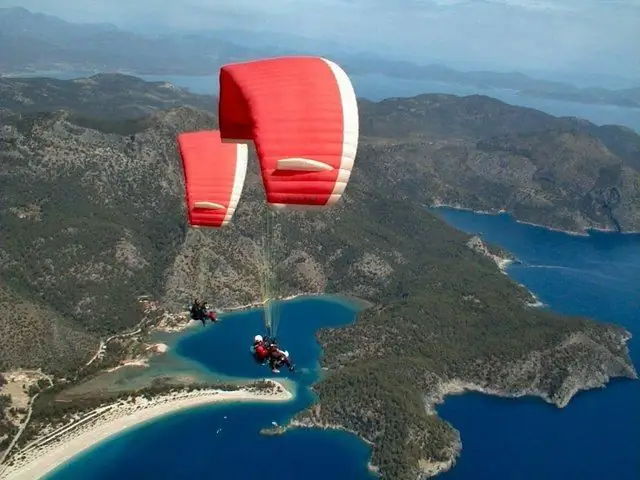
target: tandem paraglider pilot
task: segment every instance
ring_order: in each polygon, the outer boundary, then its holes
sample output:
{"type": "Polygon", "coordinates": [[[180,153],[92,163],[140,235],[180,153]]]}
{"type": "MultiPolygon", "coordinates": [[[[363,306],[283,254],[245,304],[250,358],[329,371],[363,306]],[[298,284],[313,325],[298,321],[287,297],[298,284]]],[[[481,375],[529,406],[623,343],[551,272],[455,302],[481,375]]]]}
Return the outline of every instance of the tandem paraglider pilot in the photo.
{"type": "Polygon", "coordinates": [[[275,341],[268,338],[264,338],[260,335],[256,335],[251,350],[256,361],[261,364],[265,364],[268,363],[273,373],[279,373],[280,369],[284,364],[290,371],[294,371],[295,368],[290,359],[288,351],[284,351],[280,349],[275,341]]]}

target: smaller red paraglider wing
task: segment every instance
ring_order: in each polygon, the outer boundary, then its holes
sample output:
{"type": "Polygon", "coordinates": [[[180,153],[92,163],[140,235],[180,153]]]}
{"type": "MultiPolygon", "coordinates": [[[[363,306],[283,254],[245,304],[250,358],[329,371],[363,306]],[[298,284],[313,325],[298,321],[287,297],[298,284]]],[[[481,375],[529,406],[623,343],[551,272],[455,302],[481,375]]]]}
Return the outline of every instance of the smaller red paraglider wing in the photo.
{"type": "Polygon", "coordinates": [[[242,193],[247,169],[248,151],[246,144],[222,144],[219,131],[201,131],[180,134],[177,139],[183,168],[187,209],[189,222],[191,226],[223,227],[227,225],[233,216],[242,193]]]}

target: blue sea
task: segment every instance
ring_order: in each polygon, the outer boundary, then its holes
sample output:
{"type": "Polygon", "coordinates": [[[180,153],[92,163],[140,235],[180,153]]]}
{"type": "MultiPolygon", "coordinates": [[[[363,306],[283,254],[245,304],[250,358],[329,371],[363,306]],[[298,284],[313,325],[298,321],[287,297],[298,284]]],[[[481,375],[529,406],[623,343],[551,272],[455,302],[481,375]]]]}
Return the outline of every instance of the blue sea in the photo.
{"type": "MultiPolygon", "coordinates": [[[[579,393],[564,410],[559,409],[538,399],[508,400],[477,394],[449,397],[438,410],[440,415],[460,430],[463,444],[462,455],[456,467],[441,478],[448,480],[459,479],[499,479],[538,480],[543,479],[610,480],[638,480],[640,476],[640,381],[616,380],[603,389],[579,393]]],[[[451,225],[470,233],[481,233],[485,240],[501,246],[513,253],[523,263],[512,265],[508,270],[509,277],[531,289],[545,306],[563,314],[587,316],[624,326],[636,337],[640,336],[640,235],[593,232],[588,236],[576,236],[516,222],[510,215],[482,215],[471,212],[445,208],[437,210],[451,225]]],[[[640,367],[640,342],[635,338],[630,341],[631,356],[636,368],[640,367]]]]}
{"type": "MultiPolygon", "coordinates": [[[[281,344],[292,353],[302,373],[281,375],[296,380],[297,400],[281,405],[210,406],[184,411],[142,426],[91,449],[52,474],[48,480],[76,478],[106,479],[135,478],[203,478],[244,479],[273,466],[279,478],[312,480],[341,479],[350,480],[371,479],[367,466],[370,448],[350,434],[312,430],[294,430],[282,436],[261,437],[257,432],[273,422],[282,423],[315,400],[307,386],[317,378],[320,349],[313,336],[318,327],[346,325],[353,320],[355,308],[316,297],[285,303],[280,328],[281,344]]],[[[537,480],[544,479],[615,480],[640,479],[640,382],[619,380],[602,389],[579,393],[565,409],[559,409],[535,398],[510,400],[474,394],[449,397],[437,411],[461,432],[464,451],[453,471],[443,474],[442,479],[537,480]]],[[[522,263],[510,267],[508,273],[516,281],[528,286],[547,307],[563,313],[591,316],[603,321],[618,323],[638,335],[640,304],[640,236],[596,232],[588,236],[575,236],[515,222],[509,215],[483,215],[444,208],[434,210],[453,226],[471,233],[482,233],[482,237],[513,252],[522,263]]],[[[187,332],[174,346],[173,355],[185,357],[220,375],[230,377],[264,377],[265,371],[247,358],[249,340],[261,327],[260,311],[227,315],[219,325],[187,332]]],[[[630,341],[634,365],[640,366],[638,340],[630,341]]]]}
{"type": "MultiPolygon", "coordinates": [[[[321,349],[313,336],[318,328],[344,326],[354,320],[357,309],[341,301],[310,298],[290,301],[282,305],[278,334],[280,345],[291,353],[298,369],[294,374],[285,370],[277,377],[295,380],[296,396],[294,401],[284,404],[252,404],[203,406],[183,411],[134,428],[85,452],[48,476],[48,480],[145,478],[162,479],[195,478],[245,479],[266,474],[272,469],[279,478],[369,480],[373,478],[367,467],[371,449],[351,433],[296,429],[279,436],[262,436],[259,431],[275,422],[282,424],[314,401],[315,397],[307,387],[318,378],[321,349]]],[[[213,378],[261,378],[273,376],[267,368],[256,364],[248,351],[254,335],[263,332],[262,311],[254,311],[221,315],[221,323],[187,331],[177,342],[173,342],[170,355],[184,357],[205,367],[213,378]]]]}
{"type": "MultiPolygon", "coordinates": [[[[640,132],[640,108],[626,108],[610,105],[597,105],[538,98],[525,95],[513,90],[496,88],[486,89],[471,86],[424,80],[399,79],[380,74],[350,75],[357,95],[375,101],[391,97],[405,97],[428,93],[442,93],[463,96],[475,94],[487,95],[511,104],[537,109],[556,116],[572,116],[586,119],[598,125],[609,124],[623,125],[640,132]]],[[[165,81],[199,94],[215,94],[218,90],[218,76],[145,75],[135,75],[148,81],[165,81]]],[[[74,79],[92,75],[98,72],[71,71],[59,72],[42,71],[23,76],[45,76],[62,79],[74,79]]]]}

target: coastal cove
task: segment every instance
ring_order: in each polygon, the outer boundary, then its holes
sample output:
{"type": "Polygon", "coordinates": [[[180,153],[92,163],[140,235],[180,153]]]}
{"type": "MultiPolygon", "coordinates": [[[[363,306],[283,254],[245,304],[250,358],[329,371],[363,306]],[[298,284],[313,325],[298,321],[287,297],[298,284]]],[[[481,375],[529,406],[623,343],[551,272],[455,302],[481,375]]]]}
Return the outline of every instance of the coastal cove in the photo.
{"type": "MultiPolygon", "coordinates": [[[[275,464],[284,478],[331,478],[353,480],[373,478],[367,466],[372,448],[348,432],[295,428],[283,435],[260,435],[260,430],[284,424],[316,400],[308,386],[318,379],[321,350],[314,337],[318,328],[346,326],[353,321],[356,308],[345,301],[320,297],[300,297],[284,303],[279,337],[282,346],[290,351],[300,370],[294,376],[284,371],[279,377],[296,398],[282,403],[200,405],[142,423],[87,450],[53,472],[47,479],[82,478],[112,479],[128,475],[173,479],[185,473],[204,476],[214,473],[224,478],[249,478],[257,465],[275,464]],[[324,461],[316,462],[320,451],[324,461]]],[[[448,396],[437,412],[462,433],[463,451],[454,469],[443,478],[549,478],[556,473],[568,443],[595,449],[586,453],[598,464],[585,467],[585,472],[609,470],[621,474],[615,478],[634,478],[630,460],[639,443],[629,442],[640,422],[619,415],[632,414],[635,397],[625,398],[638,382],[615,381],[604,390],[580,394],[562,411],[537,399],[511,400],[476,394],[448,396]],[[594,451],[604,452],[614,436],[620,435],[615,456],[598,457],[594,451]],[[619,391],[620,402],[612,406],[613,413],[602,402],[619,391]],[[522,477],[522,464],[530,465],[531,477],[522,477]],[[494,460],[486,463],[487,454],[494,460]]],[[[587,260],[606,269],[611,261],[614,269],[602,273],[613,290],[632,286],[633,270],[620,269],[618,263],[629,262],[625,248],[604,242],[591,245],[593,239],[624,239],[621,245],[637,249],[638,236],[597,233],[590,237],[565,234],[515,222],[509,215],[483,215],[446,209],[436,209],[450,224],[470,233],[482,233],[482,238],[513,253],[519,261],[506,268],[510,276],[533,291],[545,304],[564,313],[588,315],[622,324],[633,332],[633,321],[596,314],[585,301],[578,302],[584,311],[557,308],[543,287],[550,282],[557,294],[564,292],[560,305],[575,307],[576,289],[594,293],[588,287],[567,285],[563,292],[557,282],[572,284],[572,275],[538,279],[519,275],[529,270],[550,272],[577,269],[570,262],[593,250],[601,255],[587,260]],[[578,241],[566,251],[557,240],[578,241]],[[620,272],[627,272],[631,277],[616,277],[620,272]],[[552,252],[540,249],[545,244],[552,252]]],[[[263,378],[266,370],[250,361],[248,349],[252,336],[262,328],[260,308],[220,315],[221,323],[204,328],[198,323],[179,333],[159,333],[155,339],[169,346],[167,352],[152,358],[148,368],[120,368],[117,383],[131,387],[139,379],[175,373],[203,380],[230,380],[263,378]]],[[[578,470],[582,478],[603,478],[588,475],[581,471],[584,452],[580,450],[566,462],[566,477],[578,470]]],[[[637,311],[638,301],[627,290],[611,301],[627,311],[637,311]]],[[[606,299],[611,292],[603,291],[595,298],[606,299]]],[[[605,313],[612,304],[605,303],[605,313]]]]}
{"type": "MultiPolygon", "coordinates": [[[[612,380],[604,389],[578,393],[563,410],[535,398],[506,399],[475,393],[449,397],[437,409],[440,415],[460,430],[463,449],[454,469],[442,475],[444,479],[491,478],[516,478],[524,480],[536,480],[542,478],[578,478],[586,480],[606,478],[627,480],[638,479],[637,453],[640,448],[640,381],[612,380]]],[[[506,249],[517,258],[506,269],[509,276],[533,292],[545,307],[563,314],[585,316],[623,326],[635,336],[628,343],[633,364],[640,365],[640,352],[638,348],[640,297],[638,290],[640,280],[640,234],[625,234],[592,232],[588,235],[567,234],[542,227],[519,223],[508,214],[483,214],[443,207],[431,209],[453,226],[471,234],[479,234],[483,240],[506,249]]]]}
{"type": "MultiPolygon", "coordinates": [[[[318,378],[318,361],[321,351],[313,335],[318,328],[343,326],[353,321],[357,306],[344,300],[319,297],[302,297],[283,303],[279,338],[281,345],[290,351],[299,370],[294,375],[284,371],[277,377],[295,397],[284,403],[231,403],[197,406],[140,424],[85,451],[47,476],[48,480],[79,478],[113,479],[127,475],[161,478],[176,478],[185,472],[185,461],[190,475],[208,476],[214,473],[222,478],[250,478],[257,464],[267,466],[275,463],[283,478],[294,478],[299,475],[309,478],[373,479],[367,466],[371,453],[371,448],[351,433],[313,429],[294,429],[283,435],[264,435],[259,432],[276,424],[283,425],[294,415],[312,403],[316,398],[307,387],[318,378]],[[318,452],[322,452],[323,462],[317,463],[318,452]],[[242,461],[251,457],[251,463],[242,461]]],[[[178,334],[161,334],[162,339],[170,346],[166,353],[153,358],[146,370],[136,369],[144,376],[169,375],[177,365],[180,376],[191,375],[201,380],[216,380],[225,381],[271,378],[265,368],[252,362],[248,351],[253,334],[262,330],[262,312],[259,308],[220,315],[221,323],[204,328],[198,323],[178,334]]]]}

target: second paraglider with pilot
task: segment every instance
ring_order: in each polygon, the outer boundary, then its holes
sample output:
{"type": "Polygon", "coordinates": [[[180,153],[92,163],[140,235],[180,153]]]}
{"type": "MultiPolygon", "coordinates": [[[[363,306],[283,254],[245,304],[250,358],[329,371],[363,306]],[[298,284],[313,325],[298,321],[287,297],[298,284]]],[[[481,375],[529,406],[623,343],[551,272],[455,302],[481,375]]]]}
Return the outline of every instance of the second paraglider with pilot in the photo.
{"type": "Polygon", "coordinates": [[[217,322],[217,317],[215,312],[209,309],[206,302],[201,302],[196,299],[191,306],[189,310],[191,318],[202,322],[203,326],[205,325],[207,319],[211,321],[212,323],[217,322]]]}
{"type": "Polygon", "coordinates": [[[295,368],[290,359],[288,351],[280,349],[275,340],[268,337],[264,338],[260,335],[256,335],[251,350],[256,361],[261,364],[265,364],[268,362],[273,373],[279,373],[279,369],[284,365],[292,372],[295,368]]]}

